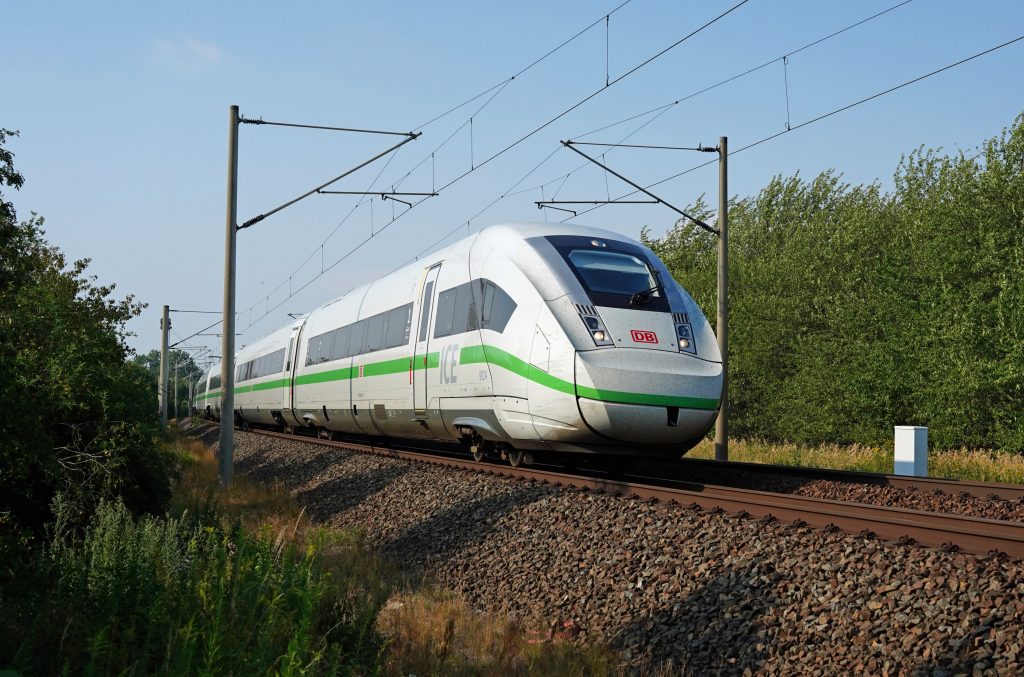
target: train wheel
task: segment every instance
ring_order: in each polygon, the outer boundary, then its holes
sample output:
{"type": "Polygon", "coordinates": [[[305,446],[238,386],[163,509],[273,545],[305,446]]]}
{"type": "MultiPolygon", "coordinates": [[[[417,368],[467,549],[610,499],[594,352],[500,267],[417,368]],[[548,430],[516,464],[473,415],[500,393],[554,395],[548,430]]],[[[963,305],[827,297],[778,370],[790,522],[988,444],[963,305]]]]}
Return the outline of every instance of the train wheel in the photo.
{"type": "Polygon", "coordinates": [[[473,460],[477,462],[484,462],[486,458],[486,453],[483,444],[475,444],[471,446],[471,452],[473,460]]]}
{"type": "Polygon", "coordinates": [[[517,468],[524,464],[526,455],[524,451],[510,447],[507,451],[507,458],[509,463],[513,468],[517,468]]]}

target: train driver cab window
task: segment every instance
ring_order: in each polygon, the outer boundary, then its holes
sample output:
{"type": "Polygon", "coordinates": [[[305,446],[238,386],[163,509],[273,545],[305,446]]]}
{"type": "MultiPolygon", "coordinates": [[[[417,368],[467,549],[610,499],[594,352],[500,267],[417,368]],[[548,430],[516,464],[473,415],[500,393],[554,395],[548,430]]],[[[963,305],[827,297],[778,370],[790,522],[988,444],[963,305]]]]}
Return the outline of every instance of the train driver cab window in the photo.
{"type": "Polygon", "coordinates": [[[517,305],[513,299],[502,289],[489,280],[481,279],[479,283],[483,286],[480,329],[489,329],[500,333],[503,332],[517,305]]]}
{"type": "Polygon", "coordinates": [[[572,272],[595,305],[647,311],[664,312],[669,310],[669,304],[665,292],[664,283],[648,259],[648,255],[642,247],[625,242],[577,236],[547,236],[546,238],[562,256],[572,272]]]}
{"type": "Polygon", "coordinates": [[[451,335],[455,310],[457,289],[456,287],[440,292],[438,296],[437,311],[435,322],[434,338],[439,338],[451,335]]]}
{"type": "MultiPolygon", "coordinates": [[[[571,263],[583,279],[590,291],[600,293],[631,294],[651,289],[657,286],[657,281],[645,262],[630,254],[610,251],[577,249],[572,251],[568,257],[571,263]]],[[[656,290],[652,295],[661,295],[656,290]]]]}

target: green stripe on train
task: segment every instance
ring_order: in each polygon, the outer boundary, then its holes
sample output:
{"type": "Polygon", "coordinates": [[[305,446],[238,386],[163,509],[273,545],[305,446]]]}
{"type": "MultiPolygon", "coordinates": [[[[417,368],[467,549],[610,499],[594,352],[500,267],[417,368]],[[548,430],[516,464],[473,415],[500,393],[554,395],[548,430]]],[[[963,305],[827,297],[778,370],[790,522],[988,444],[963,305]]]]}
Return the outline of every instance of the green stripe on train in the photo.
{"type": "MultiPolygon", "coordinates": [[[[606,402],[658,406],[674,406],[687,409],[716,410],[719,404],[717,399],[652,394],[610,390],[578,385],[551,375],[514,355],[494,346],[486,345],[476,345],[462,348],[460,354],[460,364],[487,364],[496,366],[553,390],[567,394],[606,402]]],[[[411,365],[412,358],[404,357],[363,365],[363,377],[397,374],[407,372],[411,366],[416,370],[439,368],[439,352],[427,353],[426,365],[418,359],[411,365]]],[[[355,366],[302,375],[295,378],[295,385],[305,385],[346,380],[359,377],[359,367],[355,366]]],[[[288,386],[288,379],[277,379],[272,381],[235,388],[235,394],[288,386]]],[[[220,392],[211,392],[196,399],[204,399],[219,396],[220,392]]]]}
{"type": "Polygon", "coordinates": [[[663,406],[673,406],[690,409],[713,410],[718,408],[718,399],[638,393],[600,389],[579,385],[555,377],[511,354],[493,346],[481,345],[463,348],[460,357],[461,364],[480,363],[487,363],[497,366],[549,388],[565,393],[606,402],[663,406]]]}

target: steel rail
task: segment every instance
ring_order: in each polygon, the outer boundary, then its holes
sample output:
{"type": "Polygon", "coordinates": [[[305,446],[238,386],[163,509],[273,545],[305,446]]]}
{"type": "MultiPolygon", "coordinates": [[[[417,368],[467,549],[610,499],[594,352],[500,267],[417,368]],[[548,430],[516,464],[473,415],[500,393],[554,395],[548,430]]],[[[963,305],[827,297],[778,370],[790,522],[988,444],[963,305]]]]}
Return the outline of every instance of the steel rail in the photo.
{"type": "Polygon", "coordinates": [[[918,477],[855,471],[730,461],[727,465],[713,460],[684,458],[673,463],[681,468],[697,466],[713,472],[720,471],[727,473],[733,470],[749,472],[755,474],[774,474],[796,477],[834,481],[846,483],[857,483],[906,489],[915,489],[928,492],[937,490],[951,494],[966,492],[972,496],[986,498],[998,497],[1007,500],[1016,500],[1024,497],[1024,485],[1017,484],[925,477],[918,477]]]}
{"type": "Polygon", "coordinates": [[[872,534],[882,539],[939,548],[955,549],[979,555],[1001,552],[1015,559],[1024,559],[1024,524],[983,518],[936,513],[904,508],[881,506],[688,482],[680,480],[660,480],[658,485],[628,480],[505,466],[440,455],[345,441],[338,441],[259,430],[255,434],[297,441],[303,441],[387,457],[539,482],[642,499],[673,502],[706,510],[722,509],[733,514],[801,523],[814,528],[837,528],[852,534],[872,534]]]}

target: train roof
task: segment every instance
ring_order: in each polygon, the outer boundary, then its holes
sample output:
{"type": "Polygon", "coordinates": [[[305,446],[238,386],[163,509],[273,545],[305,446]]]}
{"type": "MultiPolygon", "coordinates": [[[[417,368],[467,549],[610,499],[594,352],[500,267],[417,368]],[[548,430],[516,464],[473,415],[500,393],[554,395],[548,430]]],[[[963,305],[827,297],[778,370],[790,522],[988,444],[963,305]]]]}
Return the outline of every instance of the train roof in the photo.
{"type": "Polygon", "coordinates": [[[353,288],[322,304],[309,313],[336,303],[350,294],[361,291],[367,287],[384,278],[397,274],[411,267],[419,269],[430,266],[435,262],[464,254],[477,239],[506,239],[523,240],[528,238],[555,235],[576,235],[622,241],[641,244],[624,234],[606,229],[576,224],[539,222],[511,222],[487,226],[476,232],[472,233],[449,245],[430,253],[391,272],[353,288]]]}

